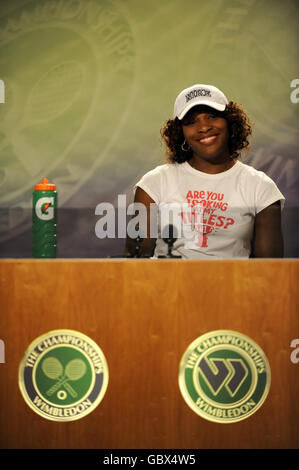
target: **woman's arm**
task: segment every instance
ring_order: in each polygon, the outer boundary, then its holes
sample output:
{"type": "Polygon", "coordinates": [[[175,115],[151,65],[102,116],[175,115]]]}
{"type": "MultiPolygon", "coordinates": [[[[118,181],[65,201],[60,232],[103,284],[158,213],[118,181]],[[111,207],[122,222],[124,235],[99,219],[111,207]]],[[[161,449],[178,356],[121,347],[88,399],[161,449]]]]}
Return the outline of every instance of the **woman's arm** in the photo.
{"type": "MultiPolygon", "coordinates": [[[[152,256],[155,246],[156,238],[150,238],[151,215],[153,217],[155,216],[154,211],[150,211],[151,204],[155,205],[155,202],[144,190],[137,186],[135,194],[134,202],[138,203],[142,203],[146,208],[146,224],[147,232],[146,236],[143,240],[141,246],[142,247],[141,252],[141,256],[152,256]]],[[[127,236],[126,244],[126,248],[125,253],[127,257],[133,254],[135,249],[135,240],[127,236]]],[[[154,224],[156,221],[154,219],[154,224]]]]}
{"type": "Polygon", "coordinates": [[[276,201],[276,202],[265,208],[256,215],[254,232],[253,245],[252,243],[253,250],[252,257],[257,258],[283,258],[283,238],[281,226],[281,212],[280,201],[276,201]]]}

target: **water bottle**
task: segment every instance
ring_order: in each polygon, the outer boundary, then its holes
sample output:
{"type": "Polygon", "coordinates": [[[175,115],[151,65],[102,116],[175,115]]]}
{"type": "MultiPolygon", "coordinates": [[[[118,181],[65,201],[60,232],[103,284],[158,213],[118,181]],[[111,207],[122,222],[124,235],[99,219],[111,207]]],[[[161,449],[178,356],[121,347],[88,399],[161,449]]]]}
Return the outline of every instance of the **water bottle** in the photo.
{"type": "Polygon", "coordinates": [[[32,255],[36,258],[56,258],[57,238],[57,198],[56,185],[49,183],[48,178],[43,178],[42,183],[35,185],[33,195],[33,238],[32,255]]]}

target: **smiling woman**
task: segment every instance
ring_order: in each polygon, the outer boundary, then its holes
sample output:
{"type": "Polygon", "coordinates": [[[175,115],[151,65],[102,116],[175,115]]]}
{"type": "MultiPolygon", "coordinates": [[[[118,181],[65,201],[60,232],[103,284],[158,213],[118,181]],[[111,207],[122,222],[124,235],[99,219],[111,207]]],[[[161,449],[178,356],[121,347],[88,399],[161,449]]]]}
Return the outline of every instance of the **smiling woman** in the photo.
{"type": "MultiPolygon", "coordinates": [[[[224,126],[227,130],[228,134],[227,139],[227,145],[230,158],[237,158],[240,154],[241,150],[249,146],[248,136],[252,133],[250,121],[240,105],[231,101],[226,106],[223,112],[206,105],[196,105],[185,114],[183,116],[181,120],[177,117],[174,119],[169,119],[161,130],[161,134],[166,143],[168,159],[171,162],[181,163],[192,159],[193,153],[192,149],[186,142],[186,133],[188,136],[188,128],[190,128],[191,132],[195,130],[196,119],[197,115],[204,114],[209,127],[213,127],[212,121],[216,120],[216,127],[220,125],[224,126]]],[[[202,140],[212,134],[209,130],[206,136],[205,134],[195,137],[202,140]]],[[[214,130],[214,135],[220,132],[214,130]]]]}
{"type": "MultiPolygon", "coordinates": [[[[151,238],[148,229],[142,244],[142,255],[164,256],[167,247],[161,238],[165,226],[171,223],[175,228],[178,235],[173,247],[173,254],[188,259],[245,258],[254,257],[283,257],[283,240],[281,226],[281,213],[285,199],[274,182],[263,172],[241,162],[238,158],[242,149],[249,148],[248,137],[251,133],[251,126],[247,116],[239,104],[227,100],[226,96],[214,86],[197,84],[182,91],[176,98],[174,109],[174,118],[168,120],[162,129],[161,134],[166,144],[168,163],[161,165],[144,175],[135,187],[135,202],[142,203],[147,207],[147,227],[153,226],[150,209],[152,205],[158,206],[160,212],[167,206],[172,206],[171,219],[159,218],[158,238],[151,238]],[[172,212],[175,204],[176,215],[172,212]]],[[[132,250],[132,241],[127,241],[127,253],[132,250]]]]}

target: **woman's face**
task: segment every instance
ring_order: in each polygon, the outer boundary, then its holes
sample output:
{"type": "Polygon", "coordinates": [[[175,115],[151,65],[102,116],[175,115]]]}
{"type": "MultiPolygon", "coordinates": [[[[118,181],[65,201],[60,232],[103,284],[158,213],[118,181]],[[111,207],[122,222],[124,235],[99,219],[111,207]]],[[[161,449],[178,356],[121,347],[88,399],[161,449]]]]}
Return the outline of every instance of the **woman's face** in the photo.
{"type": "Polygon", "coordinates": [[[188,143],[194,154],[205,160],[212,161],[222,161],[227,159],[230,155],[228,146],[229,134],[227,120],[221,116],[221,112],[207,106],[200,105],[191,109],[182,120],[182,127],[184,136],[187,143],[188,143]]]}

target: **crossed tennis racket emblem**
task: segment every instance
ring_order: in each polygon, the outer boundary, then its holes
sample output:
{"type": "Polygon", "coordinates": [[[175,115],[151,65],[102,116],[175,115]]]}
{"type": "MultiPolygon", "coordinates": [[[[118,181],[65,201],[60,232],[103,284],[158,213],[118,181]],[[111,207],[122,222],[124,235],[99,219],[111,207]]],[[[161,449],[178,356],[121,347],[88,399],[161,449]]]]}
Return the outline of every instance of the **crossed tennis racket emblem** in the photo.
{"type": "Polygon", "coordinates": [[[76,381],[80,379],[85,375],[86,371],[86,365],[83,360],[79,359],[74,359],[68,362],[64,369],[58,358],[52,357],[47,357],[42,363],[42,369],[45,375],[49,378],[57,382],[46,392],[49,397],[63,385],[73,398],[77,397],[77,393],[69,383],[69,381],[76,381]]]}

